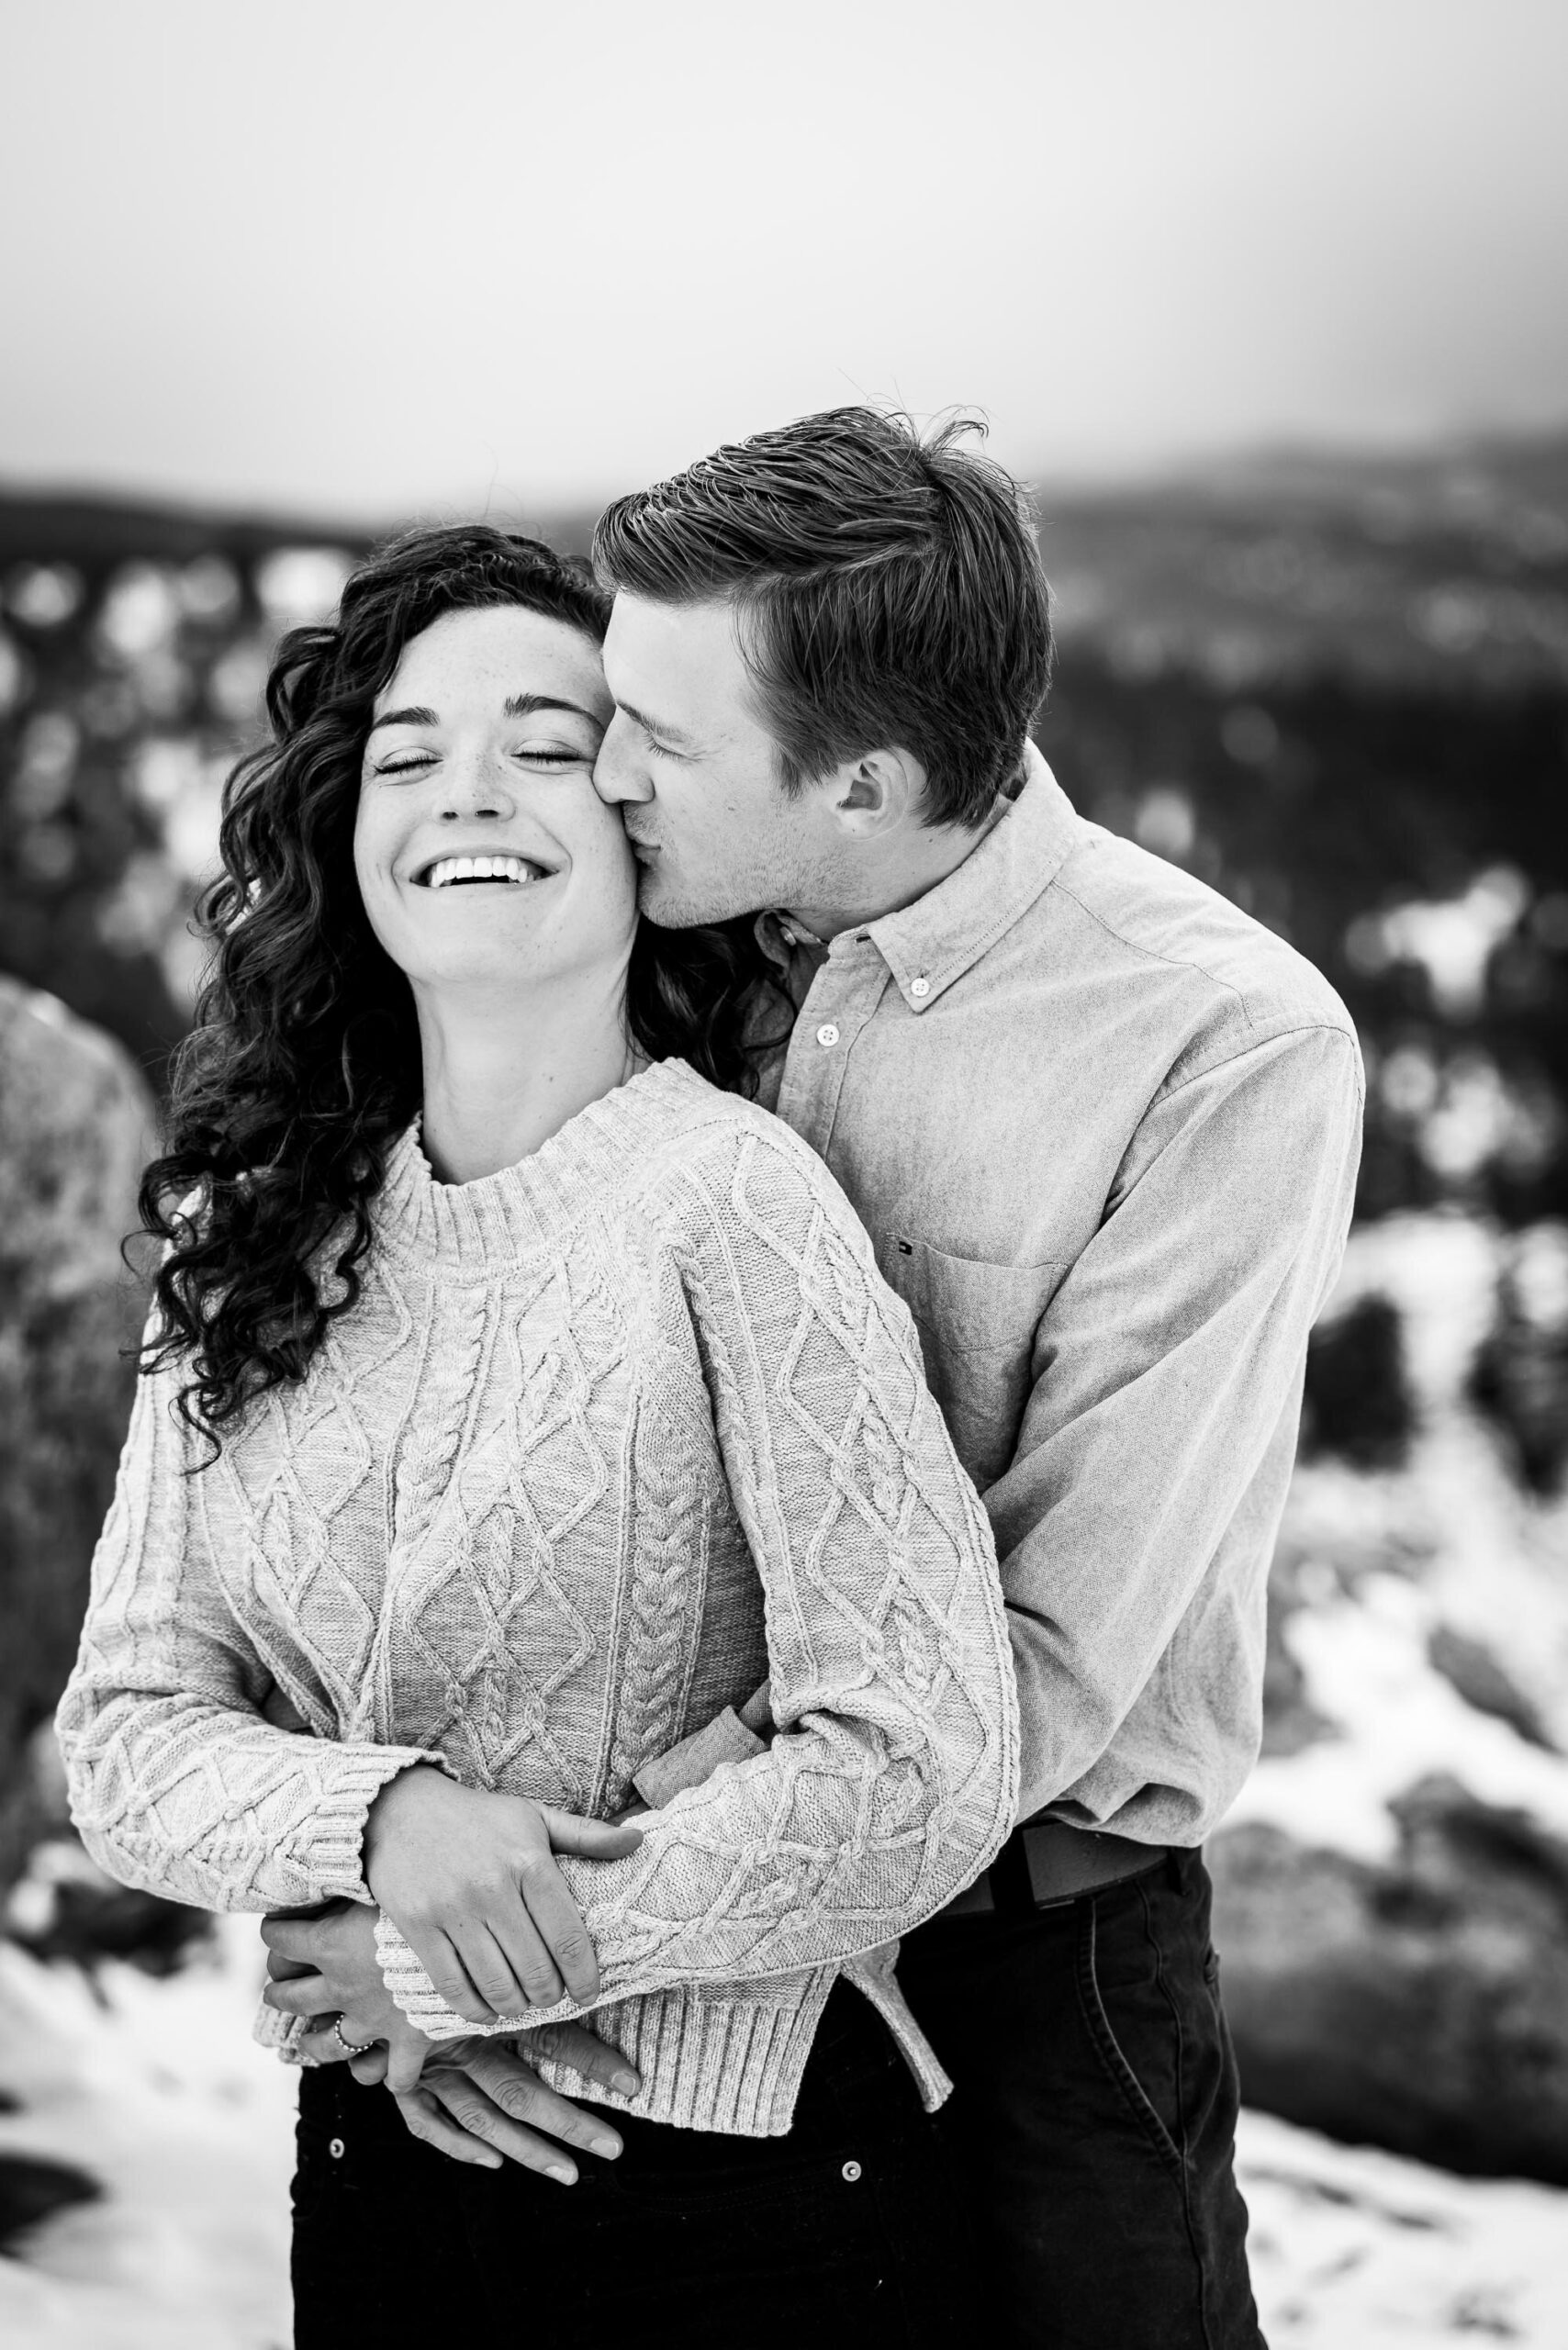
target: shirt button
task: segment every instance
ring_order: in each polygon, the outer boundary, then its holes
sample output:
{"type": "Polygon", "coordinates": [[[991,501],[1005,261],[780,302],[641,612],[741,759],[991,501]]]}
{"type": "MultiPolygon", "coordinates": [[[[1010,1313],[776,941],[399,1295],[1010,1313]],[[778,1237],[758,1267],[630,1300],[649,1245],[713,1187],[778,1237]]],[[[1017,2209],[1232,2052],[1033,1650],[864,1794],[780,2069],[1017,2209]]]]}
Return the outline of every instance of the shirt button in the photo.
{"type": "Polygon", "coordinates": [[[852,2160],[844,2164],[841,2175],[847,2183],[855,2183],[862,2177],[862,2166],[858,2162],[852,2160]]]}
{"type": "Polygon", "coordinates": [[[330,2142],[329,2150],[330,2155],[334,2159],[342,2159],[345,2153],[345,2142],[340,2137],[335,2137],[330,2142]]]}
{"type": "Polygon", "coordinates": [[[925,976],[919,976],[911,982],[910,993],[917,999],[924,999],[930,992],[930,981],[925,976]]]}
{"type": "Polygon", "coordinates": [[[830,1048],[838,1043],[841,1030],[834,1024],[830,1023],[823,1025],[816,1032],[816,1040],[823,1048],[830,1048]]]}

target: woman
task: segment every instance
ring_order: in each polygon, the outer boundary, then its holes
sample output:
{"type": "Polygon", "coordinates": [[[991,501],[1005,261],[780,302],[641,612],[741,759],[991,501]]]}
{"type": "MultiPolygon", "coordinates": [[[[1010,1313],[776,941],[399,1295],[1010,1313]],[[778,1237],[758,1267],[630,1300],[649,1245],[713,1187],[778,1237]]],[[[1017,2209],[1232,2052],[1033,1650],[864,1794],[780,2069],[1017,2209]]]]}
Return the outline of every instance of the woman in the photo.
{"type": "MultiPolygon", "coordinates": [[[[330,2067],[303,2075],[295,2263],[298,2343],[415,2339],[458,2313],[526,2326],[531,2341],[780,2339],[937,2339],[958,2303],[933,2133],[886,2031],[840,1971],[937,1910],[988,1863],[1013,1822],[1017,1741],[1006,1632],[988,1528],[922,1380],[913,1332],[833,1179],[790,1131],[738,1097],[752,966],[735,936],[637,931],[633,861],[590,776],[610,707],[598,657],[607,610],[588,577],[532,543],[475,528],[417,532],[368,559],[346,586],[338,622],[286,638],[268,688],[274,744],[237,770],[225,810],[216,974],[177,1083],[170,1148],[145,1181],[144,1220],[164,1240],[148,1358],[60,1731],[88,1849],[122,1879],[217,1908],[355,1904],[333,2036],[344,2050],[384,2039],[406,2085],[418,2037],[512,2031],[591,2011],[626,2088],[568,2064],[553,2077],[622,2117],[570,2198],[522,2165],[465,2167],[414,2142],[389,2098],[330,2067]]],[[[898,2022],[885,1976],[858,1975],[898,2022]]]]}

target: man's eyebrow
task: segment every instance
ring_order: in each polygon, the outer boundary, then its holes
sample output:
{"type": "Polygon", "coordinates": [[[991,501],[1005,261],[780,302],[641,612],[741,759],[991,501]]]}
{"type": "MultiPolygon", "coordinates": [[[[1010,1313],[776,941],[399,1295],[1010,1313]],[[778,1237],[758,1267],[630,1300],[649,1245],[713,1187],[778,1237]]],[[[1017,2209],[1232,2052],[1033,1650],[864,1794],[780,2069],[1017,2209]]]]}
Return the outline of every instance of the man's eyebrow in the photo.
{"type": "MultiPolygon", "coordinates": [[[[582,716],[603,732],[605,721],[591,710],[561,698],[532,693],[523,693],[508,698],[503,706],[503,715],[512,718],[523,718],[546,710],[561,711],[582,716]]],[[[400,724],[432,726],[440,723],[437,712],[427,706],[409,706],[390,711],[375,719],[368,733],[378,728],[400,724]]]]}
{"type": "Polygon", "coordinates": [[[689,747],[692,739],[680,730],[659,722],[648,716],[628,702],[619,700],[616,707],[647,734],[684,747],[689,747]]]}

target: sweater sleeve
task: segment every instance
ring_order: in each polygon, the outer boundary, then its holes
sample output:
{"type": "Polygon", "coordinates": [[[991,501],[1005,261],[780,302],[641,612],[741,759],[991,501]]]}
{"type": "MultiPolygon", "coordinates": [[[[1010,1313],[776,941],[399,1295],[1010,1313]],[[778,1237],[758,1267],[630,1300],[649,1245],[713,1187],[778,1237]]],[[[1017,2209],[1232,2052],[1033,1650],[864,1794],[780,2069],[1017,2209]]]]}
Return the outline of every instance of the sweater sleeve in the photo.
{"type": "Polygon", "coordinates": [[[209,1513],[207,1449],[173,1411],[178,1369],[141,1376],[109,1515],[94,1557],[89,1603],[77,1662],[56,1717],[74,1820],[90,1854],[118,1881],[206,1908],[248,1911],[310,1905],[339,1895],[367,1903],[360,1844],[368,1807],[383,1784],[409,1762],[442,1759],[418,1749],[342,1743],[274,1727],[261,1713],[273,1676],[224,1598],[209,1513]]]}
{"type": "MultiPolygon", "coordinates": [[[[991,1861],[1013,1825],[1019,1777],[1016,1703],[1003,1604],[988,1522],[925,1385],[912,1321],[877,1270],[868,1240],[831,1176],[797,1138],[757,1115],[683,1168],[684,1197],[663,1238],[679,1270],[674,1303],[699,1350],[729,1485],[763,1585],[775,1738],[764,1751],[730,1762],[637,1820],[644,1841],[626,1861],[560,1860],[598,1952],[603,2002],[694,1983],[731,1983],[846,1961],[900,1936],[941,1908],[991,1861]]],[[[469,2033],[476,2028],[443,2004],[398,1930],[383,1917],[377,1930],[383,1969],[400,2007],[432,2038],[469,2033]]],[[[570,2001],[494,2024],[498,2032],[578,2012],[570,2001]]]]}

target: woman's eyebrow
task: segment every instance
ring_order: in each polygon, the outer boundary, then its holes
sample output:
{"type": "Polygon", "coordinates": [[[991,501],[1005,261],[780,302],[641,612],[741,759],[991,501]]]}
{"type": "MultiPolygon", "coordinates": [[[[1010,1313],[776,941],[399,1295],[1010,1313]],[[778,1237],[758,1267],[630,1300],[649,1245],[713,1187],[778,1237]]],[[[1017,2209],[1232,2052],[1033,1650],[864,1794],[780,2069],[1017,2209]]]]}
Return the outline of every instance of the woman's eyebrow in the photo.
{"type": "MultiPolygon", "coordinates": [[[[534,693],[523,693],[509,697],[503,706],[503,714],[510,718],[524,718],[542,711],[560,711],[582,716],[602,733],[606,722],[600,714],[561,698],[534,693]]],[[[368,733],[373,733],[379,728],[401,724],[432,726],[440,723],[437,711],[426,706],[408,706],[386,712],[374,720],[368,733]]]]}
{"type": "Polygon", "coordinates": [[[582,706],[560,698],[532,693],[525,693],[509,698],[503,707],[505,716],[519,718],[530,716],[537,711],[550,710],[566,711],[585,717],[602,732],[606,723],[602,716],[582,706]]]}
{"type": "Polygon", "coordinates": [[[438,722],[436,711],[423,706],[411,706],[387,711],[374,720],[368,732],[374,733],[377,728],[398,724],[432,725],[438,722]]]}

